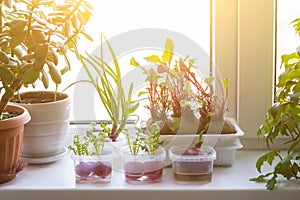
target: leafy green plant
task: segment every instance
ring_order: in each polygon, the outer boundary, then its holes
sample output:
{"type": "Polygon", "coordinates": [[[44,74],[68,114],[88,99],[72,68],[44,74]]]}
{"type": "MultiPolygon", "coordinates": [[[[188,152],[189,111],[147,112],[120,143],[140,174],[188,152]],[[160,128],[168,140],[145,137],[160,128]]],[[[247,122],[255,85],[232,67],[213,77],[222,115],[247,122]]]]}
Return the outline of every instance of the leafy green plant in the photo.
{"type": "Polygon", "coordinates": [[[139,128],[136,128],[136,133],[134,138],[132,139],[127,129],[126,131],[126,136],[129,148],[132,155],[137,155],[139,152],[141,150],[148,153],[152,155],[156,153],[157,149],[164,143],[159,139],[160,135],[160,122],[157,121],[151,125],[148,130],[143,131],[139,128]]]}
{"type": "Polygon", "coordinates": [[[92,129],[87,131],[85,136],[82,137],[78,134],[74,136],[73,140],[74,146],[70,145],[68,148],[76,155],[101,155],[104,147],[104,145],[108,138],[108,134],[110,133],[110,129],[107,125],[107,123],[101,123],[98,127],[96,123],[93,122],[90,124],[92,129]]]}
{"type": "Polygon", "coordinates": [[[0,107],[0,115],[4,110],[8,102],[21,87],[31,85],[34,87],[37,81],[41,81],[47,90],[50,80],[56,85],[56,91],[62,80],[62,75],[72,68],[69,59],[69,52],[73,53],[79,58],[77,43],[81,35],[92,41],[92,39],[84,30],[85,25],[90,19],[92,7],[86,0],[64,0],[60,1],[50,0],[2,0],[0,3],[0,92],[1,96],[0,107]],[[64,59],[65,63],[61,63],[64,59]]]}
{"type": "MultiPolygon", "coordinates": [[[[268,147],[271,151],[258,158],[256,165],[257,170],[261,175],[256,178],[249,179],[252,181],[261,182],[266,182],[267,189],[272,190],[275,188],[279,176],[282,176],[288,180],[293,178],[296,179],[300,179],[300,126],[299,128],[300,120],[300,47],[298,47],[297,51],[290,54],[285,54],[281,56],[282,66],[285,70],[278,78],[276,98],[275,97],[276,103],[270,107],[267,113],[266,118],[257,133],[259,139],[262,135],[268,147]],[[283,152],[279,149],[272,149],[271,145],[278,136],[284,136],[288,138],[288,140],[285,144],[287,145],[287,152],[283,152]],[[274,170],[266,174],[262,174],[261,168],[265,162],[272,166],[274,170]],[[266,180],[267,177],[271,177],[270,179],[266,180]],[[277,161],[274,161],[276,157],[277,161]]],[[[292,22],[298,35],[300,35],[300,17],[292,22]]]]}
{"type": "MultiPolygon", "coordinates": [[[[124,128],[127,122],[129,115],[133,113],[137,108],[139,104],[132,100],[132,96],[133,84],[131,83],[129,91],[126,95],[121,81],[122,77],[119,64],[115,54],[109,42],[105,38],[105,43],[106,43],[113,60],[112,65],[106,62],[103,57],[103,46],[101,45],[101,48],[100,57],[86,53],[86,56],[81,55],[81,60],[84,68],[90,80],[83,80],[77,81],[73,83],[66,88],[68,88],[75,84],[84,82],[92,84],[96,90],[101,101],[110,117],[112,125],[111,131],[108,136],[114,141],[116,140],[124,128]],[[94,77],[94,72],[96,72],[96,77],[94,77]],[[90,69],[88,65],[92,66],[90,69]]],[[[103,37],[101,33],[101,43],[103,37]]]]}
{"type": "MultiPolygon", "coordinates": [[[[215,115],[221,118],[225,116],[227,98],[228,96],[228,79],[226,79],[221,83],[217,82],[213,76],[202,78],[196,74],[197,67],[194,63],[194,60],[187,57],[183,58],[174,59],[174,54],[173,50],[174,46],[172,40],[168,38],[165,43],[165,48],[163,53],[161,56],[155,55],[156,54],[143,58],[147,61],[156,66],[156,68],[147,69],[140,64],[133,57],[130,61],[130,64],[135,67],[139,67],[146,76],[146,80],[149,84],[145,91],[140,92],[139,96],[146,94],[148,94],[149,105],[145,106],[150,110],[152,122],[159,121],[164,121],[169,127],[172,132],[176,133],[178,127],[183,116],[188,116],[189,119],[201,118],[205,119],[207,124],[209,123],[211,116],[215,115]],[[214,88],[217,83],[224,87],[225,91],[221,94],[217,94],[214,88]]],[[[202,129],[197,130],[198,133],[207,127],[202,127],[202,129]]]]}

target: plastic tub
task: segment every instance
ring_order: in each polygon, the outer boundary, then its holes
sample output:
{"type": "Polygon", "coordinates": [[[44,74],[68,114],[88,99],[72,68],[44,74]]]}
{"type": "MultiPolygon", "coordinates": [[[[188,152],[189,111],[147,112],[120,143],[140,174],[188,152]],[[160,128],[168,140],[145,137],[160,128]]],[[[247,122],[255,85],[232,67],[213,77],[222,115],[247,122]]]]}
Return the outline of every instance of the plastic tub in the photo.
{"type": "MultiPolygon", "coordinates": [[[[230,147],[234,146],[237,141],[238,141],[240,137],[244,135],[244,133],[235,123],[235,127],[237,131],[237,132],[233,134],[210,134],[212,133],[203,134],[203,144],[208,146],[219,147],[230,147]]],[[[198,139],[198,135],[194,134],[185,134],[183,135],[162,135],[161,134],[160,139],[164,141],[163,146],[167,151],[168,151],[171,146],[175,146],[180,145],[190,146],[193,144],[195,144],[198,139]]]]}
{"type": "Polygon", "coordinates": [[[75,155],[72,153],[71,155],[74,165],[76,180],[76,182],[81,183],[107,183],[111,181],[112,169],[114,153],[113,148],[109,147],[105,147],[101,155],[75,155]]]}
{"type": "Polygon", "coordinates": [[[164,149],[163,148],[159,148],[154,155],[151,155],[146,152],[141,152],[140,151],[138,155],[132,155],[128,147],[128,146],[121,148],[121,154],[125,179],[127,183],[135,184],[139,184],[159,182],[162,181],[162,177],[164,165],[164,161],[166,157],[166,153],[164,149]]]}
{"type": "Polygon", "coordinates": [[[169,150],[169,157],[172,161],[172,165],[173,175],[175,182],[182,184],[199,184],[206,183],[210,182],[212,178],[213,168],[213,162],[216,158],[216,153],[214,149],[210,146],[203,146],[201,149],[204,154],[194,155],[182,155],[186,148],[185,146],[172,146],[169,150]]]}
{"type": "Polygon", "coordinates": [[[234,145],[230,147],[215,147],[216,155],[217,153],[216,159],[214,162],[214,166],[231,166],[235,160],[236,152],[237,149],[241,149],[243,146],[238,139],[234,145]]]}

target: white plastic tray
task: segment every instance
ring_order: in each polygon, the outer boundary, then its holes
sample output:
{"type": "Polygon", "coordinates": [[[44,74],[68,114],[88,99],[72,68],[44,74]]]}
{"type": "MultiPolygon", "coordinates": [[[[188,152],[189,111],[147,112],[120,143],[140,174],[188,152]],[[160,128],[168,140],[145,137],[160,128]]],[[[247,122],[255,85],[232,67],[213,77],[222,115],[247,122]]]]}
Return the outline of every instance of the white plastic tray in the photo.
{"type": "MultiPolygon", "coordinates": [[[[244,133],[240,128],[239,126],[235,125],[237,132],[234,134],[204,134],[203,137],[203,145],[211,146],[216,147],[230,147],[235,146],[236,142],[237,142],[238,138],[244,135],[244,133]]],[[[196,143],[198,139],[198,135],[193,134],[189,135],[188,134],[186,135],[162,135],[161,134],[160,139],[164,141],[163,147],[167,150],[172,146],[177,145],[182,145],[191,146],[191,145],[196,143]]]]}

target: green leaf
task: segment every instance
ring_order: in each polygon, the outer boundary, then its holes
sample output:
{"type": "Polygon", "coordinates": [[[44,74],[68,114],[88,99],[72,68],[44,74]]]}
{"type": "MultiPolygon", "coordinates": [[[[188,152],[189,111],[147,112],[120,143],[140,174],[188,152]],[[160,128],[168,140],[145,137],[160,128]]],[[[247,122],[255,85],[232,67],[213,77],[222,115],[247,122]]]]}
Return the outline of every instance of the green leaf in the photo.
{"type": "Polygon", "coordinates": [[[165,44],[165,49],[169,51],[173,52],[174,46],[173,41],[169,38],[167,38],[165,44]]]}
{"type": "Polygon", "coordinates": [[[300,58],[292,58],[288,60],[287,63],[289,65],[293,65],[299,62],[300,60],[300,58]]]}
{"type": "Polygon", "coordinates": [[[58,15],[63,16],[67,16],[69,13],[67,11],[63,11],[62,10],[58,11],[53,11],[47,14],[50,16],[57,16],[58,15]]]}
{"type": "Polygon", "coordinates": [[[144,58],[144,59],[150,62],[155,63],[162,63],[162,62],[158,56],[156,55],[152,55],[150,56],[144,58]]]}
{"type": "Polygon", "coordinates": [[[276,103],[275,102],[269,110],[269,115],[270,113],[272,117],[275,118],[276,118],[280,104],[281,103],[277,102],[276,103]]]}
{"type": "Polygon", "coordinates": [[[0,66],[0,77],[1,79],[5,85],[9,85],[13,82],[14,78],[14,76],[11,70],[8,69],[4,67],[0,66]]]}
{"type": "Polygon", "coordinates": [[[128,114],[132,114],[139,106],[139,102],[133,102],[135,103],[130,103],[128,106],[128,114]]]}
{"type": "Polygon", "coordinates": [[[0,51],[0,61],[4,63],[4,64],[8,64],[10,61],[10,60],[6,53],[2,51],[0,51]]]}
{"type": "Polygon", "coordinates": [[[288,73],[285,73],[279,81],[277,85],[277,87],[283,87],[286,82],[291,81],[295,79],[298,79],[299,81],[300,77],[300,69],[296,69],[298,70],[294,70],[288,73]]]}
{"type": "Polygon", "coordinates": [[[14,90],[13,89],[9,87],[5,87],[5,90],[8,97],[10,98],[14,96],[14,90]]]}
{"type": "Polygon", "coordinates": [[[272,165],[273,161],[275,157],[276,155],[277,157],[277,153],[273,152],[273,153],[268,154],[267,159],[268,164],[271,165],[272,165]]]}
{"type": "Polygon", "coordinates": [[[300,158],[300,151],[297,151],[293,152],[290,156],[293,158],[291,159],[299,160],[300,158]]]}
{"type": "Polygon", "coordinates": [[[130,59],[130,64],[133,66],[137,67],[141,65],[137,62],[136,61],[133,57],[130,59]]]}
{"type": "Polygon", "coordinates": [[[6,0],[4,1],[5,5],[6,6],[9,8],[12,8],[13,5],[12,0],[6,0]]]}
{"type": "Polygon", "coordinates": [[[272,165],[273,159],[274,161],[275,156],[278,156],[278,151],[274,150],[276,151],[269,152],[265,154],[258,158],[258,159],[256,163],[256,167],[259,173],[260,172],[261,174],[261,168],[266,161],[270,164],[268,165],[272,165]]]}
{"type": "Polygon", "coordinates": [[[166,42],[165,43],[165,48],[164,52],[162,56],[162,62],[164,63],[166,62],[171,63],[174,53],[173,52],[174,45],[171,39],[167,38],[166,42]]]}
{"type": "Polygon", "coordinates": [[[89,41],[93,41],[93,39],[90,35],[83,31],[80,31],[80,33],[84,35],[89,41]]]}
{"type": "Polygon", "coordinates": [[[146,91],[139,91],[138,96],[139,97],[145,94],[148,94],[150,92],[146,91]]]}
{"type": "Polygon", "coordinates": [[[283,54],[281,57],[282,62],[285,66],[289,66],[288,65],[289,60],[296,58],[299,58],[299,55],[295,52],[291,54],[283,54]]]}
{"type": "Polygon", "coordinates": [[[161,76],[160,76],[152,69],[149,70],[149,75],[147,76],[146,81],[148,81],[150,83],[157,83],[159,78],[161,78],[161,76]]]}
{"type": "Polygon", "coordinates": [[[13,37],[14,37],[20,34],[20,32],[25,31],[24,29],[27,23],[27,21],[23,19],[19,18],[15,19],[11,21],[12,26],[10,27],[9,34],[13,37]]]}
{"type": "Polygon", "coordinates": [[[268,174],[259,175],[258,177],[249,179],[250,181],[259,182],[266,182],[266,179],[264,179],[273,173],[266,173],[268,174]]]}
{"type": "Polygon", "coordinates": [[[207,83],[208,85],[212,85],[215,81],[215,78],[212,76],[210,76],[206,78],[205,77],[204,82],[207,83]]]}
{"type": "Polygon", "coordinates": [[[61,75],[64,75],[68,70],[69,72],[69,67],[67,66],[66,66],[60,70],[61,75]]]}
{"type": "Polygon", "coordinates": [[[42,77],[41,75],[43,85],[46,90],[49,86],[49,79],[47,74],[43,68],[41,72],[42,73],[42,77]]]}
{"type": "Polygon", "coordinates": [[[277,174],[274,174],[272,178],[269,180],[268,180],[266,185],[267,189],[272,190],[274,189],[277,182],[276,177],[277,179],[277,174]]]}
{"type": "Polygon", "coordinates": [[[300,172],[300,166],[298,164],[294,163],[293,162],[292,168],[294,173],[297,174],[300,172]]]}
{"type": "Polygon", "coordinates": [[[275,168],[275,172],[278,174],[280,174],[288,179],[289,179],[294,176],[292,169],[292,166],[290,164],[290,158],[292,157],[288,156],[286,158],[277,164],[275,168]]]}
{"type": "Polygon", "coordinates": [[[42,5],[46,6],[50,6],[50,7],[54,6],[55,2],[55,0],[45,0],[38,2],[42,5]]]}
{"type": "Polygon", "coordinates": [[[56,84],[60,84],[62,80],[62,79],[61,75],[59,71],[52,62],[47,61],[46,64],[48,65],[49,73],[53,82],[56,84]]]}
{"type": "Polygon", "coordinates": [[[77,17],[80,23],[82,24],[86,24],[86,22],[90,19],[87,19],[83,12],[82,13],[79,9],[77,12],[77,17]]]}
{"type": "Polygon", "coordinates": [[[227,78],[223,80],[223,84],[226,91],[228,92],[228,89],[230,78],[227,78]]]}
{"type": "Polygon", "coordinates": [[[9,45],[10,48],[14,48],[19,45],[23,42],[26,36],[26,31],[25,30],[21,31],[18,35],[12,37],[9,45]]]}
{"type": "Polygon", "coordinates": [[[33,69],[35,68],[32,66],[24,72],[23,79],[25,85],[28,85],[33,83],[38,79],[39,75],[40,72],[33,69]]]}

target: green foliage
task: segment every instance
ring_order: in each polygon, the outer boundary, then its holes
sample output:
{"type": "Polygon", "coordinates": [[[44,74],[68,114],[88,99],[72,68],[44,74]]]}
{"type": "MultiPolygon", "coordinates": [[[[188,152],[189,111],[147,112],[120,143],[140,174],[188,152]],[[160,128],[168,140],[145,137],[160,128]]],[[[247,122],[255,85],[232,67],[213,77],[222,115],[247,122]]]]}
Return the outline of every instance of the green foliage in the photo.
{"type": "Polygon", "coordinates": [[[300,36],[300,18],[298,18],[294,20],[290,23],[292,23],[295,30],[298,35],[300,36]]]}
{"type": "Polygon", "coordinates": [[[106,141],[109,137],[108,136],[110,129],[105,122],[99,125],[99,127],[97,127],[96,123],[91,123],[91,129],[87,131],[85,136],[81,137],[79,136],[81,135],[75,135],[73,139],[73,141],[74,145],[72,147],[71,144],[68,148],[76,155],[101,155],[106,141]]]}
{"type": "Polygon", "coordinates": [[[149,153],[150,154],[155,154],[156,150],[163,144],[163,141],[160,140],[160,129],[159,122],[156,122],[149,127],[149,128],[144,131],[144,135],[146,136],[144,140],[143,139],[144,145],[141,146],[142,150],[149,153]]]}
{"type": "MultiPolygon", "coordinates": [[[[139,104],[136,102],[132,101],[133,84],[131,82],[130,89],[126,95],[121,81],[122,77],[120,67],[118,61],[112,48],[109,42],[105,39],[108,48],[110,53],[113,60],[112,64],[107,63],[103,57],[103,46],[101,45],[101,53],[100,57],[86,53],[86,56],[81,55],[81,61],[86,72],[90,80],[83,80],[73,83],[66,88],[68,88],[77,83],[84,82],[92,84],[96,90],[100,99],[106,110],[110,118],[112,123],[112,128],[109,136],[114,142],[118,136],[124,128],[126,124],[129,115],[133,113],[137,108],[139,104]],[[96,75],[94,78],[94,73],[96,75]]],[[[101,34],[101,43],[102,45],[102,36],[101,34]]]]}
{"type": "MultiPolygon", "coordinates": [[[[281,56],[282,66],[285,70],[278,78],[276,98],[275,96],[276,103],[267,111],[266,118],[257,133],[258,137],[263,137],[270,149],[271,145],[278,136],[284,136],[288,138],[288,151],[285,156],[281,155],[279,150],[274,150],[262,156],[257,160],[256,167],[259,173],[261,173],[261,166],[267,161],[269,165],[274,166],[274,171],[265,175],[261,175],[256,178],[251,179],[252,181],[261,182],[267,177],[272,176],[267,182],[266,187],[271,190],[276,186],[278,175],[281,175],[288,180],[292,178],[299,179],[300,177],[300,155],[300,102],[300,53],[298,47],[298,52],[294,52],[290,54],[286,54],[281,56]],[[277,157],[280,161],[275,164],[272,161],[277,157]]],[[[299,33],[300,19],[293,20],[295,30],[299,33]]]]}
{"type": "Polygon", "coordinates": [[[274,150],[272,151],[267,153],[258,158],[257,162],[256,163],[256,167],[259,173],[263,173],[261,169],[265,162],[267,162],[271,167],[275,162],[275,158],[278,158],[279,161],[274,164],[274,171],[270,172],[271,173],[262,174],[255,178],[250,179],[251,181],[260,182],[266,182],[266,188],[270,190],[274,189],[277,183],[277,179],[280,175],[288,180],[292,178],[294,178],[299,179],[300,169],[299,165],[300,157],[300,153],[298,149],[298,151],[290,152],[284,157],[281,155],[279,150],[274,150]],[[271,175],[271,178],[266,180],[266,178],[270,177],[271,175]]]}
{"type": "Polygon", "coordinates": [[[171,39],[167,38],[165,44],[165,48],[162,55],[151,55],[143,58],[147,61],[155,65],[157,67],[148,69],[142,66],[132,57],[130,61],[130,64],[135,67],[139,67],[146,76],[146,81],[150,84],[144,91],[140,92],[140,96],[147,94],[147,98],[150,103],[144,107],[149,108],[153,121],[164,121],[165,123],[170,125],[170,130],[176,130],[175,124],[172,124],[171,121],[179,121],[184,112],[192,110],[190,113],[194,114],[196,118],[203,117],[209,120],[212,115],[224,116],[226,109],[226,104],[228,92],[228,83],[229,79],[225,79],[221,86],[225,88],[225,92],[220,95],[215,93],[215,85],[219,84],[213,76],[202,78],[196,75],[197,66],[194,65],[194,60],[187,57],[183,58],[174,58],[174,45],[171,39]]]}
{"type": "Polygon", "coordinates": [[[136,128],[137,131],[134,138],[132,139],[127,129],[126,132],[126,137],[130,151],[132,155],[137,155],[139,152],[141,150],[148,153],[152,155],[156,153],[157,149],[164,143],[160,139],[160,122],[156,121],[156,122],[152,124],[149,128],[144,131],[138,128],[136,128]]]}
{"type": "Polygon", "coordinates": [[[77,45],[80,35],[90,40],[93,40],[88,34],[84,32],[84,27],[89,20],[92,14],[92,6],[85,0],[64,0],[60,1],[50,0],[8,0],[1,1],[0,14],[0,89],[2,96],[0,106],[0,113],[2,113],[8,102],[15,92],[19,90],[22,86],[35,85],[36,81],[41,81],[47,90],[50,80],[57,86],[62,82],[62,75],[67,71],[71,69],[68,52],[74,53],[79,59],[77,45]],[[65,63],[58,64],[64,60],[65,63]]]}

